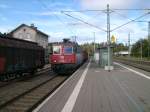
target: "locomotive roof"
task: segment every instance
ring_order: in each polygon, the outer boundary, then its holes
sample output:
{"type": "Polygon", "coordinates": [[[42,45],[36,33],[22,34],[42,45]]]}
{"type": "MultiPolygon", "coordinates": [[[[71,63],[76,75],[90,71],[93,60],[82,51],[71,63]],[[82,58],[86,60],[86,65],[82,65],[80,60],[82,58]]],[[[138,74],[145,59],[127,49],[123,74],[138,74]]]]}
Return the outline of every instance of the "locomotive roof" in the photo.
{"type": "Polygon", "coordinates": [[[66,42],[54,42],[50,44],[54,45],[79,45],[75,42],[73,42],[69,41],[69,42],[64,43],[66,42]]]}
{"type": "Polygon", "coordinates": [[[39,47],[37,43],[24,40],[13,38],[9,36],[4,35],[0,35],[0,46],[3,46],[6,47],[4,46],[9,47],[22,48],[29,49],[42,49],[42,48],[40,45],[39,47]]]}

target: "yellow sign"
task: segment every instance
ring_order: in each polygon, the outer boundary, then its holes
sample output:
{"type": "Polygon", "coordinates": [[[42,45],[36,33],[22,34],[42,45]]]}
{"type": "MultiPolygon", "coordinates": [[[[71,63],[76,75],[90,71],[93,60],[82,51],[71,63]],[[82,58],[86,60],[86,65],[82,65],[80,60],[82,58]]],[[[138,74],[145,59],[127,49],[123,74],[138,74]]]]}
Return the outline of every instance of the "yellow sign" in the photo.
{"type": "Polygon", "coordinates": [[[112,35],[111,40],[112,43],[115,43],[116,41],[116,39],[114,35],[112,35]]]}

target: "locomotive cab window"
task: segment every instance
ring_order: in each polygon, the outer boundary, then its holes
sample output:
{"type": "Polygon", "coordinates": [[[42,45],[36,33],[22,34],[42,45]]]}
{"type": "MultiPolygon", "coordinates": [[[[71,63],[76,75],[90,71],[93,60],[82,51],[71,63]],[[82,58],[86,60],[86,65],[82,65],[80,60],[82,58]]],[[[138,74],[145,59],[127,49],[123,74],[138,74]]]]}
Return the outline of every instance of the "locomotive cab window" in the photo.
{"type": "Polygon", "coordinates": [[[64,54],[72,54],[73,52],[73,47],[68,46],[64,46],[64,54]]]}
{"type": "Polygon", "coordinates": [[[61,46],[53,46],[53,54],[60,54],[61,52],[61,46]]]}

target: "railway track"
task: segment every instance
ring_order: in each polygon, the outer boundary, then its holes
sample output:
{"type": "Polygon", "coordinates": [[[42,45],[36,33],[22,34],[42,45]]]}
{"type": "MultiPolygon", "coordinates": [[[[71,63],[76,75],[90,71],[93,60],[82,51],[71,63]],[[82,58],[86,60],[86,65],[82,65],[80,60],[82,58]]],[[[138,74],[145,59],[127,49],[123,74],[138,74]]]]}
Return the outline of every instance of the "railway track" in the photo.
{"type": "Polygon", "coordinates": [[[4,82],[5,83],[4,85],[0,85],[0,112],[20,112],[31,111],[36,106],[44,99],[56,89],[68,76],[59,76],[54,73],[53,72],[46,69],[47,71],[44,72],[44,73],[40,71],[35,78],[35,75],[20,79],[9,82],[8,83],[4,82]]]}
{"type": "Polygon", "coordinates": [[[114,58],[114,61],[118,62],[132,66],[146,71],[149,72],[150,72],[150,61],[145,61],[137,60],[133,60],[121,58],[114,58]]]}
{"type": "Polygon", "coordinates": [[[47,72],[51,70],[51,68],[49,67],[45,69],[42,69],[37,72],[33,75],[28,75],[30,74],[26,75],[25,75],[21,77],[14,79],[12,79],[8,81],[0,81],[0,88],[2,88],[8,86],[10,84],[14,83],[18,81],[25,80],[29,80],[27,79],[32,78],[42,75],[42,74],[47,72]]]}

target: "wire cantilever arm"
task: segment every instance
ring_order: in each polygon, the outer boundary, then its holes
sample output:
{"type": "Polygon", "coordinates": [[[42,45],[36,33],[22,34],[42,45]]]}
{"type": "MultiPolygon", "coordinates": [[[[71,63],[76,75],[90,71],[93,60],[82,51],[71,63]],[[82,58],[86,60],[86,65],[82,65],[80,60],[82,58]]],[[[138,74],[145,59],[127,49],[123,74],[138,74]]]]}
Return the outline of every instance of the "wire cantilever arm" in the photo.
{"type": "Polygon", "coordinates": [[[147,10],[145,11],[150,11],[150,9],[148,8],[142,9],[138,8],[140,9],[111,9],[113,10],[126,11],[142,11],[147,10]]]}
{"type": "Polygon", "coordinates": [[[111,30],[111,32],[120,28],[126,25],[139,19],[149,14],[150,14],[150,12],[146,13],[132,20],[128,21],[128,22],[121,25],[111,30]]]}
{"type": "Polygon", "coordinates": [[[95,28],[105,32],[107,32],[107,30],[101,28],[95,25],[89,23],[85,21],[71,15],[66,13],[63,11],[60,12],[68,16],[81,22],[95,28]]]}
{"type": "Polygon", "coordinates": [[[98,12],[102,11],[102,12],[106,10],[104,9],[102,10],[78,10],[74,11],[70,10],[66,11],[61,11],[64,12],[98,12]]]}

